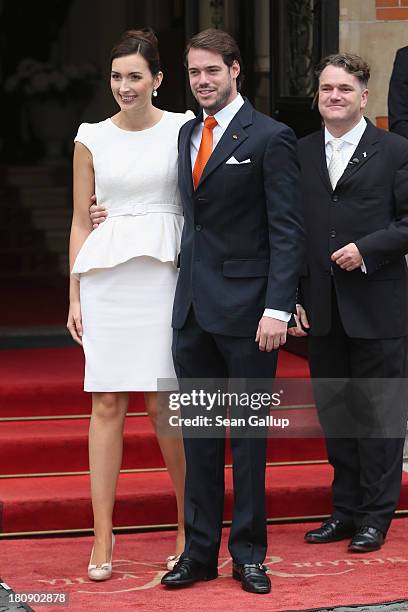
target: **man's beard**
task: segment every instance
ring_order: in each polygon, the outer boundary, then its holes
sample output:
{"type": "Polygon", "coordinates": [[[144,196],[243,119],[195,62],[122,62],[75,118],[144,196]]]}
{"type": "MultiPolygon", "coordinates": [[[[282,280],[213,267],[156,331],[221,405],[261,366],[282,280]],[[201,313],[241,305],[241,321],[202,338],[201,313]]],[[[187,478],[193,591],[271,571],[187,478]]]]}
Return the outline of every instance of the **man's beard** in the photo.
{"type": "Polygon", "coordinates": [[[227,86],[222,90],[219,93],[216,99],[211,105],[207,106],[203,106],[203,108],[207,114],[213,115],[223,108],[230,97],[232,92],[232,86],[230,81],[227,86]]]}

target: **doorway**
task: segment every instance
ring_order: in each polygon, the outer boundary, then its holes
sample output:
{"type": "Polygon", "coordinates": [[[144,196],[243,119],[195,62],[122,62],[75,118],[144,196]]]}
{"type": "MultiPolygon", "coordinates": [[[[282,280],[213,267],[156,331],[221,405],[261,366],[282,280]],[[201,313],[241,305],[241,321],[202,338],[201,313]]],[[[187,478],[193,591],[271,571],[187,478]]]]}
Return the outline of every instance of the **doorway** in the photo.
{"type": "Polygon", "coordinates": [[[270,0],[270,27],[271,43],[270,48],[271,86],[271,114],[294,129],[297,136],[301,137],[318,129],[321,125],[319,113],[313,107],[313,101],[316,89],[316,80],[314,74],[314,68],[321,58],[329,54],[338,52],[339,30],[339,0],[270,0]]]}

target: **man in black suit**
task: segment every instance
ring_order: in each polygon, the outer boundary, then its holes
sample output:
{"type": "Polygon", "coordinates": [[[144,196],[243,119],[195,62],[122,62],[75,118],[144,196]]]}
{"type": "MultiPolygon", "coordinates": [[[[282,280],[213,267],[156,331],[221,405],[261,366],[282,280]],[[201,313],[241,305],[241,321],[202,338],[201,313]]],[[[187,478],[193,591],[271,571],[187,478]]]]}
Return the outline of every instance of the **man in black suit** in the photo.
{"type": "Polygon", "coordinates": [[[389,130],[408,138],[408,45],[397,51],[394,63],[393,70],[390,81],[388,98],[389,120],[389,130]]]}
{"type": "Polygon", "coordinates": [[[293,329],[293,335],[309,335],[309,357],[319,415],[325,433],[329,461],[334,468],[332,516],[318,528],[305,533],[306,542],[324,543],[351,538],[349,549],[358,553],[379,549],[382,545],[399,498],[405,425],[402,404],[394,397],[392,406],[386,401],[379,404],[369,390],[380,379],[387,379],[388,392],[406,377],[408,318],[408,277],[404,254],[408,252],[408,143],[400,136],[378,129],[362,116],[368,97],[369,67],[360,57],[347,54],[338,54],[324,58],[317,70],[319,81],[318,104],[325,128],[302,139],[299,144],[303,192],[305,205],[307,262],[302,272],[298,302],[298,327],[293,329]],[[390,408],[389,416],[396,421],[389,437],[374,424],[390,408]],[[323,379],[335,379],[328,392],[323,379]]]}
{"type": "MultiPolygon", "coordinates": [[[[242,76],[242,62],[236,42],[224,31],[209,29],[193,37],[187,46],[186,61],[192,92],[202,108],[199,116],[182,127],[179,136],[179,183],[184,210],[185,222],[181,245],[180,270],[173,311],[174,342],[173,347],[175,368],[179,379],[238,379],[274,378],[278,347],[286,341],[287,325],[294,307],[303,243],[296,138],[288,127],[256,111],[239,93],[242,76]]],[[[222,437],[185,437],[186,466],[185,513],[186,543],[184,553],[174,569],[163,577],[162,583],[167,586],[184,586],[200,580],[217,578],[217,563],[223,519],[225,430],[222,437]]],[[[234,485],[234,510],[229,546],[233,561],[233,575],[247,592],[264,593],[270,592],[270,582],[263,564],[267,547],[265,495],[266,433],[262,438],[231,436],[234,485]]]]}

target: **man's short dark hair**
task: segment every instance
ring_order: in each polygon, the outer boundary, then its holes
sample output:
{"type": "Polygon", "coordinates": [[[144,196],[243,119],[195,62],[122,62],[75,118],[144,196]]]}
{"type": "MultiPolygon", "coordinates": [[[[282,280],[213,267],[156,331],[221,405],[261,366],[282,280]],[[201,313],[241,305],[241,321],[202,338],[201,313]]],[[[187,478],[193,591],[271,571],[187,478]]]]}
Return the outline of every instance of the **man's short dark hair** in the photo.
{"type": "Polygon", "coordinates": [[[315,70],[315,74],[318,79],[320,79],[321,74],[327,66],[333,66],[342,68],[357,78],[363,87],[367,87],[370,76],[370,66],[358,55],[346,53],[338,53],[327,56],[320,61],[315,70]]]}
{"type": "Polygon", "coordinates": [[[204,49],[221,55],[225,64],[230,68],[235,60],[238,62],[240,67],[240,73],[236,79],[237,85],[237,90],[240,91],[244,78],[242,59],[238,45],[232,36],[225,31],[213,28],[209,28],[193,36],[188,42],[185,50],[184,61],[186,67],[188,68],[188,53],[192,48],[199,49],[204,49]]]}

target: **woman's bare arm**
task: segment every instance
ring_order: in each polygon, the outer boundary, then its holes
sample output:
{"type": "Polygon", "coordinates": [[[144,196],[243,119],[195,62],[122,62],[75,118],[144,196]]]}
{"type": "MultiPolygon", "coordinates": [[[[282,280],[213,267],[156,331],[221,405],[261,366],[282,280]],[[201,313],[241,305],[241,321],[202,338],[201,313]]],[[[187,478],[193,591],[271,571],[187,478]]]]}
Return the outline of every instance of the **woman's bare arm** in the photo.
{"type": "MultiPolygon", "coordinates": [[[[95,190],[95,180],[92,156],[89,150],[82,143],[75,143],[73,167],[73,197],[74,201],[69,250],[70,266],[71,271],[78,253],[84,242],[92,230],[92,225],[89,215],[89,201],[95,190]]],[[[71,275],[70,278],[70,305],[67,326],[74,340],[81,344],[82,326],[80,304],[79,281],[71,275]]]]}

